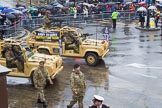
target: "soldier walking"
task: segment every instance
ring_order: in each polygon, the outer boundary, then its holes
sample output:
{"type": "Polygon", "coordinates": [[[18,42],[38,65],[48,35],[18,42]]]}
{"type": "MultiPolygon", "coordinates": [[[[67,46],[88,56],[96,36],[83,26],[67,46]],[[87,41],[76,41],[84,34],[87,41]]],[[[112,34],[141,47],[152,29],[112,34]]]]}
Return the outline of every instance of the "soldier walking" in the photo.
{"type": "Polygon", "coordinates": [[[50,84],[54,84],[53,83],[50,77],[49,76],[47,71],[44,66],[45,62],[46,61],[40,61],[39,64],[38,68],[36,69],[33,75],[33,77],[34,85],[37,90],[38,98],[37,99],[37,103],[42,103],[44,108],[46,108],[48,106],[44,95],[44,89],[46,85],[46,81],[49,80],[50,84]]]}
{"type": "Polygon", "coordinates": [[[83,100],[85,93],[86,89],[85,78],[84,80],[84,75],[80,70],[80,66],[79,64],[75,64],[74,67],[74,68],[71,74],[70,81],[71,89],[73,94],[72,96],[72,100],[71,100],[69,105],[67,105],[67,108],[72,108],[75,103],[78,102],[79,108],[83,108],[83,100]]]}

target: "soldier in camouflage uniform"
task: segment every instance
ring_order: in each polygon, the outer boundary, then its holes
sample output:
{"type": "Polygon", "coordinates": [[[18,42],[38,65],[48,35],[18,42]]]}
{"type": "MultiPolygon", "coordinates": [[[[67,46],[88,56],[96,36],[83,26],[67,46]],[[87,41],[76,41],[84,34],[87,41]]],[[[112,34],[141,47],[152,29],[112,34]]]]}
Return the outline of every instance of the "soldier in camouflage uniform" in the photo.
{"type": "Polygon", "coordinates": [[[17,67],[20,72],[23,72],[24,70],[24,56],[23,58],[21,50],[22,49],[18,48],[19,47],[15,45],[13,48],[14,55],[17,57],[18,63],[17,62],[18,66],[17,67]]]}
{"type": "Polygon", "coordinates": [[[44,68],[44,64],[45,62],[44,61],[40,61],[39,64],[39,66],[35,71],[33,75],[33,79],[35,88],[37,89],[38,97],[37,103],[42,103],[44,108],[48,107],[47,106],[47,104],[44,94],[44,89],[46,85],[46,81],[49,80],[50,84],[54,84],[53,83],[51,79],[48,74],[47,70],[44,68]]]}
{"type": "Polygon", "coordinates": [[[63,40],[65,43],[65,49],[73,49],[75,53],[79,53],[79,49],[75,43],[74,44],[74,40],[72,36],[71,36],[66,32],[64,32],[63,36],[63,40]]]}
{"type": "Polygon", "coordinates": [[[11,67],[16,66],[17,59],[16,61],[15,58],[14,54],[12,50],[12,46],[8,45],[7,47],[6,45],[6,49],[7,49],[5,53],[6,61],[7,67],[9,68],[13,68],[11,67]]]}
{"type": "Polygon", "coordinates": [[[75,64],[74,67],[74,68],[71,74],[70,81],[71,89],[73,94],[72,96],[72,100],[71,100],[69,105],[67,105],[67,108],[72,108],[75,103],[78,102],[79,108],[83,108],[83,100],[85,93],[86,89],[85,78],[84,80],[84,75],[80,70],[80,66],[79,64],[75,64]]]}
{"type": "Polygon", "coordinates": [[[49,29],[51,26],[50,13],[49,11],[46,11],[45,16],[43,18],[44,23],[44,27],[45,29],[49,29]]]}
{"type": "Polygon", "coordinates": [[[7,67],[10,68],[18,67],[17,68],[19,72],[20,72],[24,71],[22,69],[22,65],[21,64],[18,60],[16,56],[15,57],[14,53],[12,49],[12,46],[10,45],[8,45],[6,49],[7,49],[6,53],[5,54],[7,67]]]}

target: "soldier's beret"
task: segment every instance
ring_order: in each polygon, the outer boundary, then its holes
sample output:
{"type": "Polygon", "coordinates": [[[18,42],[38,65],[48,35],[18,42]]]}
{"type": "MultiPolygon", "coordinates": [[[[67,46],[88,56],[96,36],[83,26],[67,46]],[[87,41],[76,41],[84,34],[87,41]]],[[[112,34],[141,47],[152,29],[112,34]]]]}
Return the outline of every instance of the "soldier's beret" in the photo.
{"type": "Polygon", "coordinates": [[[51,12],[50,11],[46,11],[46,13],[50,14],[51,12]]]}
{"type": "Polygon", "coordinates": [[[44,65],[45,61],[40,61],[39,64],[43,63],[44,65]]]}
{"type": "Polygon", "coordinates": [[[81,66],[79,64],[75,64],[74,67],[75,70],[77,68],[81,66]]]}

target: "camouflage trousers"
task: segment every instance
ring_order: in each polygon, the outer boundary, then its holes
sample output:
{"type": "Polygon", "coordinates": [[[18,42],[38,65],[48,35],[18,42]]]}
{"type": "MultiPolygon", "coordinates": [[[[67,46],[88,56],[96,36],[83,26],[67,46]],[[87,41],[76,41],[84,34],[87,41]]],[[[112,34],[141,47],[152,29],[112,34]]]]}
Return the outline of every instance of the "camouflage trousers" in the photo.
{"type": "Polygon", "coordinates": [[[70,105],[69,103],[68,108],[72,108],[74,104],[78,102],[78,104],[79,108],[83,108],[83,96],[74,95],[73,93],[72,100],[70,101],[70,105]]]}
{"type": "Polygon", "coordinates": [[[46,100],[44,94],[44,87],[38,87],[37,90],[37,99],[40,99],[41,102],[46,102],[46,100]]]}
{"type": "Polygon", "coordinates": [[[79,53],[79,48],[74,44],[70,44],[72,45],[68,45],[68,49],[73,49],[75,53],[79,53]]]}

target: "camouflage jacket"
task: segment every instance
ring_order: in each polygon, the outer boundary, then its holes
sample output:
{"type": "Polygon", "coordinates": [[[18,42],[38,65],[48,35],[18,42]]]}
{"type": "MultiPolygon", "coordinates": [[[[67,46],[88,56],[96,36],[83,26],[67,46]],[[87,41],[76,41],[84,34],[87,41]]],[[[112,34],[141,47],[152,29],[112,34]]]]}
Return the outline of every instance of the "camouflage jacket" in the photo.
{"type": "Polygon", "coordinates": [[[71,88],[73,92],[73,93],[77,94],[76,93],[79,95],[84,95],[85,93],[86,87],[85,78],[84,80],[84,75],[81,71],[77,73],[78,72],[72,71],[70,80],[71,88]]]}
{"type": "Polygon", "coordinates": [[[11,51],[7,51],[5,54],[6,60],[11,61],[14,59],[14,53],[11,51]]]}
{"type": "Polygon", "coordinates": [[[34,72],[33,77],[34,85],[38,87],[44,87],[46,84],[47,78],[49,81],[50,78],[48,73],[46,69],[44,68],[45,69],[41,69],[38,67],[34,72]]]}
{"type": "Polygon", "coordinates": [[[44,16],[43,21],[44,19],[44,24],[50,24],[51,20],[46,16],[44,16]]]}

